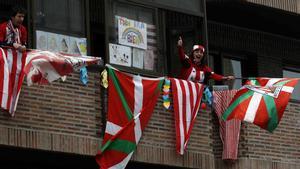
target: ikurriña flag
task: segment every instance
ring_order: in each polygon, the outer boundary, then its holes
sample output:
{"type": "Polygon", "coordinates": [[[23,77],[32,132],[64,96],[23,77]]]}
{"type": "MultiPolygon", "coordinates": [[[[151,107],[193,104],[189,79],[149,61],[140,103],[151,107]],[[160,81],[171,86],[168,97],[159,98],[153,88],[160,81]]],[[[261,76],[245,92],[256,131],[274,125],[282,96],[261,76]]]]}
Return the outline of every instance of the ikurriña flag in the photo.
{"type": "Polygon", "coordinates": [[[140,139],[143,131],[149,121],[157,101],[158,96],[160,95],[164,78],[148,78],[130,74],[124,73],[115,69],[108,65],[109,80],[108,95],[108,109],[105,133],[102,144],[96,156],[96,160],[101,169],[113,168],[116,169],[121,169],[125,168],[135,150],[140,139]]]}
{"type": "Polygon", "coordinates": [[[271,132],[275,130],[280,121],[282,117],[291,95],[295,86],[300,78],[257,78],[252,80],[248,80],[244,86],[239,90],[232,100],[229,106],[222,116],[223,120],[229,120],[234,118],[253,123],[258,126],[271,132]]]}

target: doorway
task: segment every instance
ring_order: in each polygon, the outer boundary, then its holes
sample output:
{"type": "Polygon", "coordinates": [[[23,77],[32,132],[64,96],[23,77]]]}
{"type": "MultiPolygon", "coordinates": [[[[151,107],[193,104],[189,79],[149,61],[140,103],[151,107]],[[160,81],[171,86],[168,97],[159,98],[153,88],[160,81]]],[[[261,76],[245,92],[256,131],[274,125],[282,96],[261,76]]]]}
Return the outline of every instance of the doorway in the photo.
{"type": "Polygon", "coordinates": [[[183,46],[187,55],[191,53],[192,46],[195,44],[205,44],[203,40],[204,35],[203,24],[203,18],[198,16],[194,16],[186,14],[176,12],[172,11],[166,11],[165,15],[166,21],[166,29],[167,61],[168,76],[173,77],[178,77],[180,72],[181,66],[181,65],[178,54],[177,43],[179,36],[181,36],[183,40],[183,46]]]}

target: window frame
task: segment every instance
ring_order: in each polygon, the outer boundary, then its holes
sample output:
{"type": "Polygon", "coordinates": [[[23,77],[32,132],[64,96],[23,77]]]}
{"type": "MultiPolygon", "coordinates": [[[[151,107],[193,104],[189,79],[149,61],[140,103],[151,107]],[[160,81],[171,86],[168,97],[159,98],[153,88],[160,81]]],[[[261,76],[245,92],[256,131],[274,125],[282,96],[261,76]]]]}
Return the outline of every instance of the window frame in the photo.
{"type": "MultiPolygon", "coordinates": [[[[241,65],[241,78],[244,78],[248,76],[249,72],[247,69],[248,66],[247,61],[248,60],[253,56],[258,57],[254,54],[247,53],[240,51],[236,52],[228,50],[225,51],[220,49],[221,50],[216,50],[214,49],[216,48],[212,47],[209,54],[210,60],[211,61],[210,66],[212,67],[213,71],[219,74],[221,74],[225,76],[229,76],[227,75],[228,74],[224,75],[224,58],[233,60],[240,61],[241,65]]],[[[216,81],[215,83],[211,82],[208,84],[213,85],[224,85],[224,82],[222,81],[218,82],[216,81]]],[[[243,87],[243,85],[247,79],[241,79],[241,84],[243,87]]],[[[257,75],[257,73],[256,71],[255,74],[256,77],[257,75]]],[[[257,66],[256,64],[256,70],[257,71],[257,66]]]]}
{"type": "Polygon", "coordinates": [[[113,12],[115,10],[110,8],[112,3],[114,7],[116,3],[119,3],[123,5],[128,5],[130,6],[144,8],[149,9],[153,11],[153,16],[154,22],[153,22],[157,27],[155,32],[157,36],[157,46],[156,44],[157,50],[157,56],[161,63],[157,63],[162,66],[161,70],[148,70],[136,68],[131,66],[132,67],[122,66],[123,65],[110,64],[112,65],[118,69],[119,69],[126,72],[137,74],[143,74],[152,77],[157,77],[162,76],[166,73],[165,72],[166,69],[164,65],[166,64],[164,57],[161,52],[164,51],[164,43],[162,42],[165,38],[162,38],[163,34],[161,31],[162,24],[161,26],[159,17],[159,12],[158,8],[138,3],[130,2],[123,0],[105,0],[105,33],[106,54],[105,57],[106,63],[109,63],[109,43],[111,43],[109,39],[110,34],[109,33],[110,27],[109,27],[111,24],[109,20],[116,18],[113,12]]]}
{"type": "MultiPolygon", "coordinates": [[[[80,6],[82,13],[83,17],[82,15],[83,22],[82,20],[82,28],[83,28],[82,32],[73,32],[71,31],[58,29],[45,27],[41,26],[37,26],[36,24],[37,16],[36,18],[37,8],[36,4],[33,0],[32,3],[32,13],[31,18],[32,16],[34,23],[33,21],[32,27],[33,25],[33,31],[34,39],[36,39],[36,35],[35,34],[36,30],[46,31],[49,32],[54,33],[61,34],[69,36],[79,37],[83,37],[87,38],[88,27],[86,26],[88,22],[86,13],[87,14],[88,13],[86,7],[87,9],[87,4],[84,0],[80,0],[82,5],[80,6]]],[[[70,16],[68,19],[68,22],[72,21],[71,20],[70,16]]],[[[70,25],[71,24],[67,24],[69,28],[70,25]]],[[[36,42],[34,40],[34,47],[36,42]]],[[[71,2],[71,0],[68,1],[71,2]]],[[[88,42],[88,39],[87,40],[88,42]]]]}
{"type": "MultiPolygon", "coordinates": [[[[222,75],[223,75],[226,76],[232,75],[235,76],[232,74],[227,74],[225,75],[224,73],[225,65],[224,65],[225,63],[225,59],[237,61],[240,63],[241,72],[239,73],[241,73],[241,77],[235,77],[238,78],[243,78],[243,63],[244,57],[232,56],[233,55],[228,56],[230,55],[225,55],[221,58],[222,62],[221,60],[222,68],[222,75]]],[[[244,86],[243,85],[243,80],[241,79],[237,79],[235,80],[240,80],[241,82],[240,87],[244,86]]],[[[238,88],[231,88],[228,84],[230,90],[231,89],[240,89],[238,88]]],[[[227,83],[223,82],[221,83],[225,84],[227,83]]],[[[234,84],[234,82],[231,83],[234,84]]]]}
{"type": "Polygon", "coordinates": [[[206,4],[205,0],[201,0],[200,3],[200,10],[202,11],[197,12],[183,9],[167,5],[159,3],[152,2],[152,3],[146,1],[136,0],[121,0],[121,1],[137,3],[140,3],[147,6],[151,6],[164,9],[170,10],[183,13],[196,16],[203,17],[205,16],[205,12],[204,7],[205,9],[205,2],[206,4]]]}
{"type": "MultiPolygon", "coordinates": [[[[284,67],[283,65],[282,72],[282,78],[283,76],[283,71],[286,71],[284,70],[296,73],[299,73],[300,75],[300,68],[296,68],[295,66],[285,65],[284,67]]],[[[292,99],[292,95],[291,94],[289,102],[300,103],[300,97],[299,95],[299,99],[293,98],[292,99]]],[[[295,87],[299,85],[300,87],[300,85],[299,81],[295,87]]]]}
{"type": "Polygon", "coordinates": [[[165,29],[166,33],[165,37],[169,41],[166,41],[166,49],[169,51],[166,51],[167,67],[167,75],[178,78],[180,74],[180,69],[182,65],[179,59],[177,47],[178,36],[182,36],[183,40],[183,47],[185,51],[185,54],[190,55],[191,51],[193,45],[198,44],[200,44],[204,46],[206,51],[204,54],[204,61],[205,63],[209,62],[208,55],[208,49],[207,45],[206,32],[205,19],[204,17],[200,17],[186,13],[182,13],[175,11],[167,11],[165,16],[171,17],[168,15],[171,15],[170,14],[175,16],[179,15],[181,19],[182,17],[186,18],[184,19],[189,18],[189,20],[193,20],[191,25],[182,25],[177,23],[175,24],[169,24],[170,21],[166,20],[165,25],[167,28],[165,29]]]}

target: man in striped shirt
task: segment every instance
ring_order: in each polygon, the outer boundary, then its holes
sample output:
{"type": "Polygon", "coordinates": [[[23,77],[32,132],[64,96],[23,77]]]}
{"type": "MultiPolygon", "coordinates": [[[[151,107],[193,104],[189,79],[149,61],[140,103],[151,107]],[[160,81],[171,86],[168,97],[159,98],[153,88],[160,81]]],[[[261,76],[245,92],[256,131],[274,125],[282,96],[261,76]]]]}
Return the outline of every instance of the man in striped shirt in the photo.
{"type": "Polygon", "coordinates": [[[22,25],[25,17],[26,11],[23,7],[17,6],[16,6],[12,8],[10,19],[6,22],[3,22],[0,26],[0,46],[3,47],[12,47],[20,51],[21,52],[26,51],[27,32],[26,28],[22,25]]]}
{"type": "Polygon", "coordinates": [[[233,80],[235,76],[224,76],[214,73],[208,66],[204,64],[204,54],[205,50],[203,46],[201,45],[194,45],[193,48],[192,52],[190,56],[186,55],[183,48],[183,41],[181,37],[180,36],[177,44],[178,48],[179,58],[182,64],[182,68],[180,74],[180,78],[183,79],[191,81],[196,82],[204,83],[205,84],[208,79],[213,79],[218,81],[225,80],[233,80]]]}

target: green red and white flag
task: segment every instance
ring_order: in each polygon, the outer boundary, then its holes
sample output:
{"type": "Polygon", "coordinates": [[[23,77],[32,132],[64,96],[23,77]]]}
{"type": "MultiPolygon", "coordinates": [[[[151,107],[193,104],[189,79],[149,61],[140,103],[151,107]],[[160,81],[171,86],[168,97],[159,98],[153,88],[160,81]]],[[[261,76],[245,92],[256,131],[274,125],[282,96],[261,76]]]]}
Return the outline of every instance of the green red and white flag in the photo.
{"type": "Polygon", "coordinates": [[[175,121],[176,135],[176,150],[178,154],[183,155],[184,151],[187,147],[187,145],[197,114],[199,109],[202,96],[204,87],[204,85],[200,83],[195,83],[190,81],[173,78],[170,78],[171,82],[171,88],[173,96],[173,101],[175,121]]]}
{"type": "Polygon", "coordinates": [[[229,106],[222,116],[223,120],[238,119],[252,123],[258,126],[271,132],[275,130],[281,119],[288,102],[293,90],[299,79],[297,78],[256,78],[255,80],[251,80],[247,81],[245,85],[239,90],[232,100],[229,106]]]}
{"type": "Polygon", "coordinates": [[[135,150],[144,129],[149,121],[157,101],[158,96],[160,95],[164,78],[147,78],[139,76],[123,73],[109,66],[108,67],[109,78],[108,101],[108,114],[106,128],[104,137],[101,148],[97,151],[96,160],[101,169],[111,168],[116,169],[121,169],[125,168],[135,150]]]}

